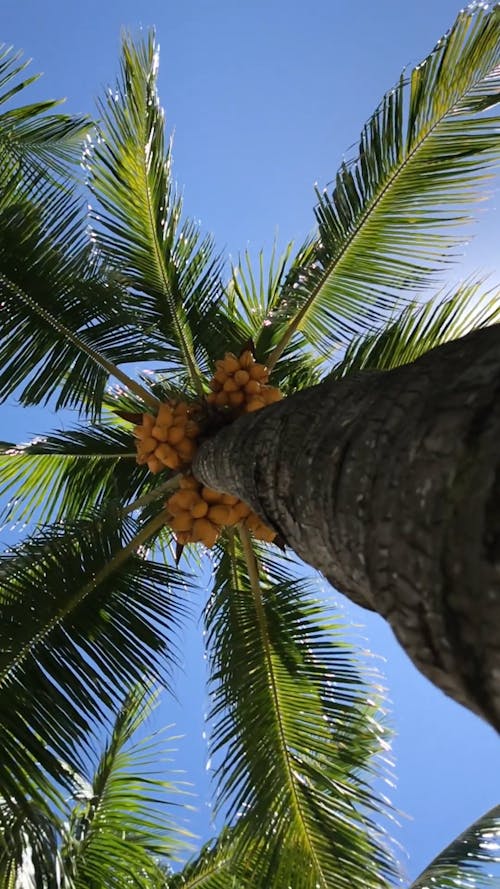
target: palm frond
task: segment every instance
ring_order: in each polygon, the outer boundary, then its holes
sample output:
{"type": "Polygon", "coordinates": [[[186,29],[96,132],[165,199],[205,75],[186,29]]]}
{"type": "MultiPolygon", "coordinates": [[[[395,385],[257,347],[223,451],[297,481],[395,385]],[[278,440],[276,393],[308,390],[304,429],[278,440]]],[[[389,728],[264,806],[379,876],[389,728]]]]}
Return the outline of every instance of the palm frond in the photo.
{"type": "Polygon", "coordinates": [[[341,164],[332,194],[318,192],[316,215],[319,233],[307,262],[300,269],[295,265],[281,292],[287,315],[281,323],[277,312],[276,322],[281,335],[269,361],[273,366],[296,331],[300,329],[315,346],[326,353],[347,343],[355,335],[384,323],[404,296],[425,286],[449,259],[451,249],[463,240],[460,228],[472,221],[469,206],[485,196],[484,185],[490,167],[499,160],[498,119],[490,110],[498,103],[500,83],[500,6],[477,5],[461,10],[451,30],[440,40],[430,55],[388,93],[362,131],[357,160],[341,164]]]}
{"type": "Polygon", "coordinates": [[[379,814],[386,808],[368,784],[368,775],[377,773],[377,756],[386,745],[383,726],[377,721],[378,705],[370,697],[378,692],[366,684],[349,648],[341,641],[342,627],[324,616],[323,603],[313,598],[308,583],[283,577],[283,567],[273,577],[273,559],[267,559],[265,572],[249,572],[241,551],[234,540],[232,552],[222,552],[215,573],[214,589],[206,613],[207,637],[211,668],[212,720],[212,754],[220,759],[216,772],[220,794],[218,804],[235,823],[242,858],[259,835],[259,855],[254,864],[254,886],[293,885],[295,889],[318,887],[384,887],[393,867],[390,853],[369,812],[375,810],[379,814]]]}
{"type": "MultiPolygon", "coordinates": [[[[9,108],[0,114],[0,183],[15,176],[18,190],[33,181],[33,176],[51,177],[66,177],[69,168],[80,160],[84,139],[91,129],[91,121],[87,116],[77,115],[47,114],[55,107],[60,104],[60,100],[50,100],[9,108]]],[[[22,60],[22,53],[2,43],[0,47],[0,105],[9,104],[16,97],[38,79],[40,75],[23,76],[30,63],[22,60]]]]}
{"type": "Polygon", "coordinates": [[[39,800],[38,783],[46,775],[61,786],[68,786],[68,769],[78,769],[92,741],[92,731],[110,713],[132,684],[148,673],[166,681],[176,657],[174,633],[185,610],[179,595],[188,582],[184,574],[150,559],[145,547],[165,521],[162,513],[149,525],[140,527],[133,519],[112,510],[105,514],[47,530],[0,555],[0,621],[4,633],[0,664],[0,742],[3,747],[0,780],[6,804],[22,808],[25,799],[39,800]]]}
{"type": "Polygon", "coordinates": [[[179,792],[175,785],[158,777],[165,769],[166,755],[164,731],[138,741],[133,738],[152,712],[156,696],[146,687],[138,686],[128,694],[116,718],[111,735],[90,779],[78,776],[77,801],[65,830],[60,855],[64,877],[71,880],[74,889],[86,889],[90,886],[120,889],[129,884],[144,889],[160,886],[164,879],[158,863],[176,857],[180,846],[185,844],[170,815],[174,797],[179,792]]]}
{"type": "Polygon", "coordinates": [[[500,321],[500,303],[497,289],[481,293],[482,281],[468,281],[451,293],[440,294],[423,305],[417,303],[407,306],[397,319],[380,330],[352,340],[348,347],[342,360],[335,365],[328,376],[340,379],[358,371],[375,370],[387,370],[414,361],[423,354],[443,343],[463,336],[472,330],[500,321]]]}
{"type": "Polygon", "coordinates": [[[2,323],[0,331],[0,399],[16,393],[23,404],[36,404],[48,399],[59,390],[56,408],[78,405],[94,414],[99,414],[105,386],[110,375],[120,380],[146,402],[157,403],[154,398],[119,368],[122,364],[156,355],[154,339],[149,347],[141,326],[136,318],[122,308],[124,287],[116,281],[93,251],[85,231],[80,201],[75,197],[71,188],[61,189],[50,184],[40,185],[33,200],[20,199],[12,188],[0,193],[0,286],[2,323]]]}
{"type": "MultiPolygon", "coordinates": [[[[58,840],[61,823],[55,811],[44,805],[41,809],[30,800],[26,800],[22,810],[0,799],[0,885],[5,889],[58,889],[55,863],[58,858],[58,840]]],[[[46,786],[47,798],[51,797],[51,788],[46,786]]]]}
{"type": "Polygon", "coordinates": [[[176,364],[185,366],[196,391],[201,395],[202,387],[194,349],[195,335],[210,305],[221,296],[220,263],[215,255],[211,239],[201,237],[197,226],[190,222],[182,222],[182,200],[175,192],[172,176],[171,146],[165,147],[164,116],[157,95],[158,48],[151,34],[147,40],[136,45],[128,38],[123,40],[121,77],[115,89],[110,91],[100,106],[101,116],[100,134],[88,163],[91,187],[101,206],[96,212],[96,238],[110,263],[119,269],[130,290],[129,295],[136,311],[140,309],[147,323],[161,334],[170,347],[178,350],[176,364]]]}
{"type": "Polygon", "coordinates": [[[9,498],[0,516],[3,521],[30,521],[35,518],[38,523],[78,518],[90,510],[115,501],[121,503],[123,507],[151,491],[155,483],[147,468],[135,463],[136,452],[130,430],[110,425],[81,428],[53,433],[24,444],[0,443],[0,498],[9,498]]]}
{"type": "MultiPolygon", "coordinates": [[[[252,855],[247,852],[245,859],[241,855],[241,850],[239,844],[234,842],[234,830],[225,827],[219,837],[205,844],[194,858],[188,862],[181,871],[169,877],[166,882],[165,889],[256,889],[255,874],[252,864],[252,855]]],[[[257,836],[254,844],[259,845],[257,836]]]]}
{"type": "MultiPolygon", "coordinates": [[[[262,250],[259,254],[257,266],[253,262],[248,251],[232,269],[232,275],[226,290],[227,294],[226,304],[219,306],[214,326],[219,330],[220,343],[215,355],[220,355],[230,347],[235,352],[247,338],[254,342],[256,358],[265,363],[275,344],[278,333],[274,320],[276,313],[281,319],[287,315],[285,302],[282,298],[283,287],[286,279],[302,266],[312,246],[307,241],[292,262],[291,257],[293,246],[291,241],[279,256],[274,243],[268,262],[262,250]],[[231,347],[225,346],[222,337],[226,335],[232,323],[231,347]],[[227,321],[222,324],[220,318],[225,315],[227,321]]],[[[306,339],[297,332],[282,354],[279,366],[273,368],[273,384],[281,387],[287,393],[319,381],[323,356],[313,354],[306,339]]]]}
{"type": "Polygon", "coordinates": [[[410,889],[426,889],[430,886],[440,889],[494,889],[500,879],[500,806],[496,806],[479,818],[437,856],[412,884],[410,889]]]}

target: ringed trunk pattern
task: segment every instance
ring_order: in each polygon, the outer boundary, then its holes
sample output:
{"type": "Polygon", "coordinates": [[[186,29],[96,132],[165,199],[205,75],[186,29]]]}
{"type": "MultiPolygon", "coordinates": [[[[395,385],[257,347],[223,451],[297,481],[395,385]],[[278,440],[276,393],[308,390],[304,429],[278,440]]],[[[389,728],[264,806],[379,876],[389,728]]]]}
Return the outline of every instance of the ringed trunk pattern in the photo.
{"type": "Polygon", "coordinates": [[[362,372],[341,381],[330,380],[245,417],[224,429],[201,447],[194,461],[195,476],[213,488],[239,496],[276,530],[296,553],[326,576],[333,586],[355,602],[385,617],[412,661],[437,686],[500,730],[500,325],[494,325],[438,347],[412,363],[387,372],[362,372]]]}

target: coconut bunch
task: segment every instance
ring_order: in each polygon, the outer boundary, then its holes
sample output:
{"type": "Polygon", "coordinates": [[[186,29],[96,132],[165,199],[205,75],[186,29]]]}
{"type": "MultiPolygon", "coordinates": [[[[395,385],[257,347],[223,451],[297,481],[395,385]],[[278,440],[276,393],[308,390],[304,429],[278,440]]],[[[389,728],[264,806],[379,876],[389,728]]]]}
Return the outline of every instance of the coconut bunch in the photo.
{"type": "Polygon", "coordinates": [[[229,408],[237,414],[256,411],[283,398],[282,394],[278,388],[268,385],[269,372],[266,366],[256,361],[252,352],[248,348],[237,358],[233,353],[227,352],[223,359],[216,361],[216,371],[210,382],[211,393],[207,398],[208,403],[221,409],[229,408]]]}
{"type": "Polygon", "coordinates": [[[157,415],[143,414],[142,424],[135,426],[133,431],[136,439],[137,461],[140,465],[146,464],[151,472],[156,473],[166,467],[176,471],[187,467],[192,462],[197,446],[196,440],[200,432],[200,427],[195,418],[199,416],[199,407],[184,402],[170,401],[160,405],[157,415]]]}
{"type": "Polygon", "coordinates": [[[245,504],[235,496],[219,492],[202,485],[193,476],[185,475],[181,478],[178,490],[170,496],[165,505],[169,514],[168,525],[173,529],[177,543],[183,545],[190,543],[202,543],[208,548],[213,547],[224,527],[230,527],[242,522],[256,539],[272,542],[277,535],[245,504]]]}
{"type": "MultiPolygon", "coordinates": [[[[229,422],[244,413],[258,410],[283,398],[280,389],[268,385],[269,372],[266,366],[256,361],[252,351],[246,348],[238,357],[229,352],[216,363],[216,371],[210,383],[212,393],[204,400],[191,403],[173,400],[160,404],[157,414],[144,413],[140,424],[134,426],[138,464],[145,465],[155,474],[165,468],[182,473],[178,488],[166,502],[167,524],[174,531],[177,544],[181,547],[188,543],[202,543],[209,548],[214,546],[223,528],[242,523],[256,539],[268,542],[277,541],[277,535],[244,503],[234,496],[216,491],[199,483],[188,471],[197,449],[202,432],[206,433],[215,417],[207,408],[206,403],[216,408],[224,422],[229,422]]],[[[122,414],[127,420],[137,421],[140,416],[122,414]]]]}

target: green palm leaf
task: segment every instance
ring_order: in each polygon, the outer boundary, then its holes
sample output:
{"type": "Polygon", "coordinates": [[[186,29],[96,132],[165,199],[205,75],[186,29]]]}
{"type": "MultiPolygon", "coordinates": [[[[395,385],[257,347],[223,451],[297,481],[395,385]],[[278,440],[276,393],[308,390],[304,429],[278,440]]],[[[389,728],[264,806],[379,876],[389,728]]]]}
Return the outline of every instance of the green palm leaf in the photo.
{"type": "MultiPolygon", "coordinates": [[[[46,113],[58,105],[61,101],[45,101],[7,109],[0,114],[0,183],[15,177],[18,189],[24,184],[28,187],[36,177],[46,178],[52,174],[58,177],[67,175],[68,168],[80,160],[84,138],[90,130],[91,122],[87,116],[51,115],[46,113]]],[[[21,61],[22,54],[3,44],[0,48],[0,105],[9,104],[15,97],[38,79],[41,75],[32,75],[23,79],[21,75],[26,71],[30,61],[21,61]]]]}
{"type": "Polygon", "coordinates": [[[140,309],[148,323],[161,333],[170,347],[178,350],[176,363],[185,366],[195,390],[202,392],[199,370],[195,356],[195,334],[204,321],[207,309],[222,293],[219,262],[214,253],[211,238],[201,238],[197,225],[181,221],[182,201],[175,192],[171,173],[171,147],[165,147],[164,115],[158,101],[157,88],[158,51],[152,34],[147,41],[136,46],[126,37],[123,42],[121,80],[100,105],[102,119],[99,138],[88,163],[91,186],[103,211],[97,211],[96,237],[109,262],[118,269],[131,290],[130,297],[136,310],[140,309]]]}
{"type": "Polygon", "coordinates": [[[385,744],[382,727],[377,721],[378,705],[370,701],[370,694],[346,644],[341,641],[341,625],[324,617],[323,603],[313,598],[307,583],[287,577],[284,568],[276,568],[268,558],[261,573],[250,581],[246,564],[235,542],[233,555],[222,553],[215,574],[215,586],[206,613],[213,702],[211,718],[213,724],[212,751],[221,760],[216,772],[220,793],[218,804],[234,822],[242,859],[259,836],[259,850],[253,869],[253,886],[293,885],[295,889],[336,886],[383,887],[393,870],[392,859],[369,813],[385,808],[367,784],[367,775],[377,773],[376,758],[385,744]]]}
{"type": "Polygon", "coordinates": [[[19,446],[9,443],[0,443],[0,498],[9,498],[2,516],[4,521],[23,520],[28,522],[34,518],[41,523],[77,518],[90,510],[115,500],[124,506],[155,487],[155,482],[146,467],[138,466],[135,461],[136,453],[130,429],[110,425],[75,429],[50,434],[19,446]]]}
{"type": "Polygon", "coordinates": [[[397,319],[380,330],[352,340],[348,347],[342,360],[333,367],[330,375],[338,380],[354,372],[370,370],[387,370],[413,361],[428,351],[447,341],[458,338],[475,329],[500,321],[500,305],[497,290],[481,293],[482,281],[463,283],[455,292],[444,296],[440,294],[423,305],[417,303],[406,307],[397,319]]]}
{"type": "Polygon", "coordinates": [[[254,878],[255,871],[252,866],[252,855],[247,853],[243,858],[238,843],[234,841],[234,830],[224,828],[217,840],[206,843],[199,852],[197,856],[187,863],[182,871],[168,878],[165,889],[253,889],[256,885],[254,878]]]}
{"type": "MultiPolygon", "coordinates": [[[[25,889],[56,889],[56,869],[54,865],[58,858],[58,832],[61,826],[58,816],[45,806],[39,807],[27,800],[23,808],[16,811],[12,804],[8,805],[0,799],[0,884],[3,889],[17,889],[21,886],[25,889]]],[[[47,798],[51,797],[51,788],[46,785],[47,798]]]]}
{"type": "Polygon", "coordinates": [[[500,875],[500,806],[496,806],[477,820],[439,854],[411,885],[410,889],[427,889],[430,885],[436,889],[485,889],[497,886],[500,875]]]}
{"type": "Polygon", "coordinates": [[[3,629],[3,643],[0,658],[0,741],[2,748],[1,786],[6,804],[22,809],[25,799],[44,800],[37,788],[39,781],[45,786],[44,774],[65,787],[69,781],[65,762],[76,770],[81,764],[83,752],[92,743],[92,732],[115,706],[130,685],[149,673],[166,679],[176,657],[173,634],[185,607],[175,598],[187,579],[174,569],[151,561],[143,547],[163,525],[163,514],[144,528],[112,509],[106,514],[45,531],[0,556],[0,622],[3,629]]]}
{"type": "Polygon", "coordinates": [[[451,248],[462,240],[459,228],[473,219],[467,206],[481,198],[488,168],[499,159],[498,117],[488,112],[497,104],[500,81],[498,62],[500,47],[500,6],[462,9],[452,29],[442,38],[429,56],[387,94],[361,133],[358,159],[340,167],[332,194],[319,193],[316,211],[319,233],[309,259],[300,269],[295,266],[283,289],[285,320],[275,319],[282,336],[269,361],[273,366],[296,331],[301,330],[316,347],[326,352],[347,342],[360,331],[384,323],[404,294],[423,287],[442,266],[451,248]]]}
{"type": "MultiPolygon", "coordinates": [[[[262,250],[259,254],[256,269],[247,251],[232,270],[231,277],[226,289],[226,301],[216,306],[216,311],[208,315],[208,322],[204,332],[208,354],[214,359],[223,355],[225,351],[240,352],[243,344],[249,340],[254,342],[256,358],[265,363],[279,332],[273,322],[276,313],[281,317],[285,311],[282,299],[282,289],[287,276],[291,275],[295,266],[299,268],[309,249],[309,243],[303,247],[292,264],[290,260],[293,244],[289,243],[284,251],[278,256],[274,245],[268,263],[262,250]]],[[[298,333],[284,351],[278,365],[273,369],[272,383],[282,388],[285,395],[320,381],[323,357],[313,353],[304,337],[298,333]]]]}
{"type": "Polygon", "coordinates": [[[13,189],[5,189],[0,195],[0,285],[2,324],[0,330],[0,399],[16,393],[23,404],[38,404],[59,392],[55,408],[78,405],[95,415],[99,413],[106,384],[110,376],[115,377],[146,401],[157,404],[146,389],[130,379],[117,365],[159,355],[153,339],[148,347],[141,323],[123,308],[124,290],[93,250],[84,229],[84,218],[71,189],[61,189],[49,184],[40,188],[34,201],[18,199],[13,189]]]}
{"type": "Polygon", "coordinates": [[[145,688],[137,687],[127,697],[115,721],[111,735],[90,780],[78,776],[77,802],[64,833],[60,855],[64,877],[76,889],[113,889],[129,885],[144,889],[162,886],[163,876],[158,862],[175,858],[180,846],[180,835],[169,814],[173,796],[179,792],[173,784],[157,777],[166,761],[164,732],[135,741],[134,737],[150,715],[156,696],[145,688]]]}

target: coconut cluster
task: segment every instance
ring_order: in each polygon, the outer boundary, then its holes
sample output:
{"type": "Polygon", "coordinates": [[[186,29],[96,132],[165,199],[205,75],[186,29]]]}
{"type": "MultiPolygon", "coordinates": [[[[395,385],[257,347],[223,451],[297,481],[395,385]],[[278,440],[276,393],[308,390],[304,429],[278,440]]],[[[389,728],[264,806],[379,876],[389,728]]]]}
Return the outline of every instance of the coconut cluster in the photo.
{"type": "Polygon", "coordinates": [[[157,415],[143,414],[142,424],[134,427],[134,434],[136,439],[137,459],[138,464],[147,464],[150,471],[156,473],[166,467],[176,471],[185,468],[191,463],[197,448],[196,440],[200,432],[200,427],[194,418],[199,415],[197,407],[184,402],[170,401],[160,405],[157,415]]]}
{"type": "Polygon", "coordinates": [[[233,526],[241,521],[256,539],[272,542],[277,534],[262,522],[260,518],[245,504],[236,497],[216,491],[199,483],[191,476],[186,475],[181,478],[178,490],[170,496],[165,505],[169,515],[168,525],[174,530],[177,543],[183,544],[200,542],[209,548],[214,546],[223,528],[233,526]]]}
{"type": "Polygon", "coordinates": [[[221,409],[230,408],[237,414],[256,411],[283,398],[282,394],[278,388],[268,385],[269,372],[266,366],[257,362],[250,350],[246,350],[237,358],[233,353],[227,352],[223,359],[216,361],[216,371],[210,382],[212,392],[207,398],[207,402],[221,409]]]}
{"type": "MultiPolygon", "coordinates": [[[[216,491],[197,482],[188,472],[198,446],[198,440],[207,419],[207,411],[203,404],[171,400],[160,404],[157,415],[146,413],[142,415],[142,423],[134,427],[137,451],[137,462],[141,465],[146,464],[151,472],[156,473],[166,468],[183,473],[178,487],[165,504],[168,514],[168,524],[174,532],[178,544],[195,543],[199,542],[210,548],[215,544],[223,528],[243,523],[256,539],[271,542],[276,538],[276,533],[262,522],[250,508],[236,497],[216,491]]],[[[250,350],[246,350],[238,357],[229,352],[216,363],[216,371],[210,383],[212,393],[205,398],[208,404],[227,414],[229,421],[244,413],[258,410],[282,398],[281,390],[268,384],[269,372],[266,366],[257,362],[250,350]]]]}

